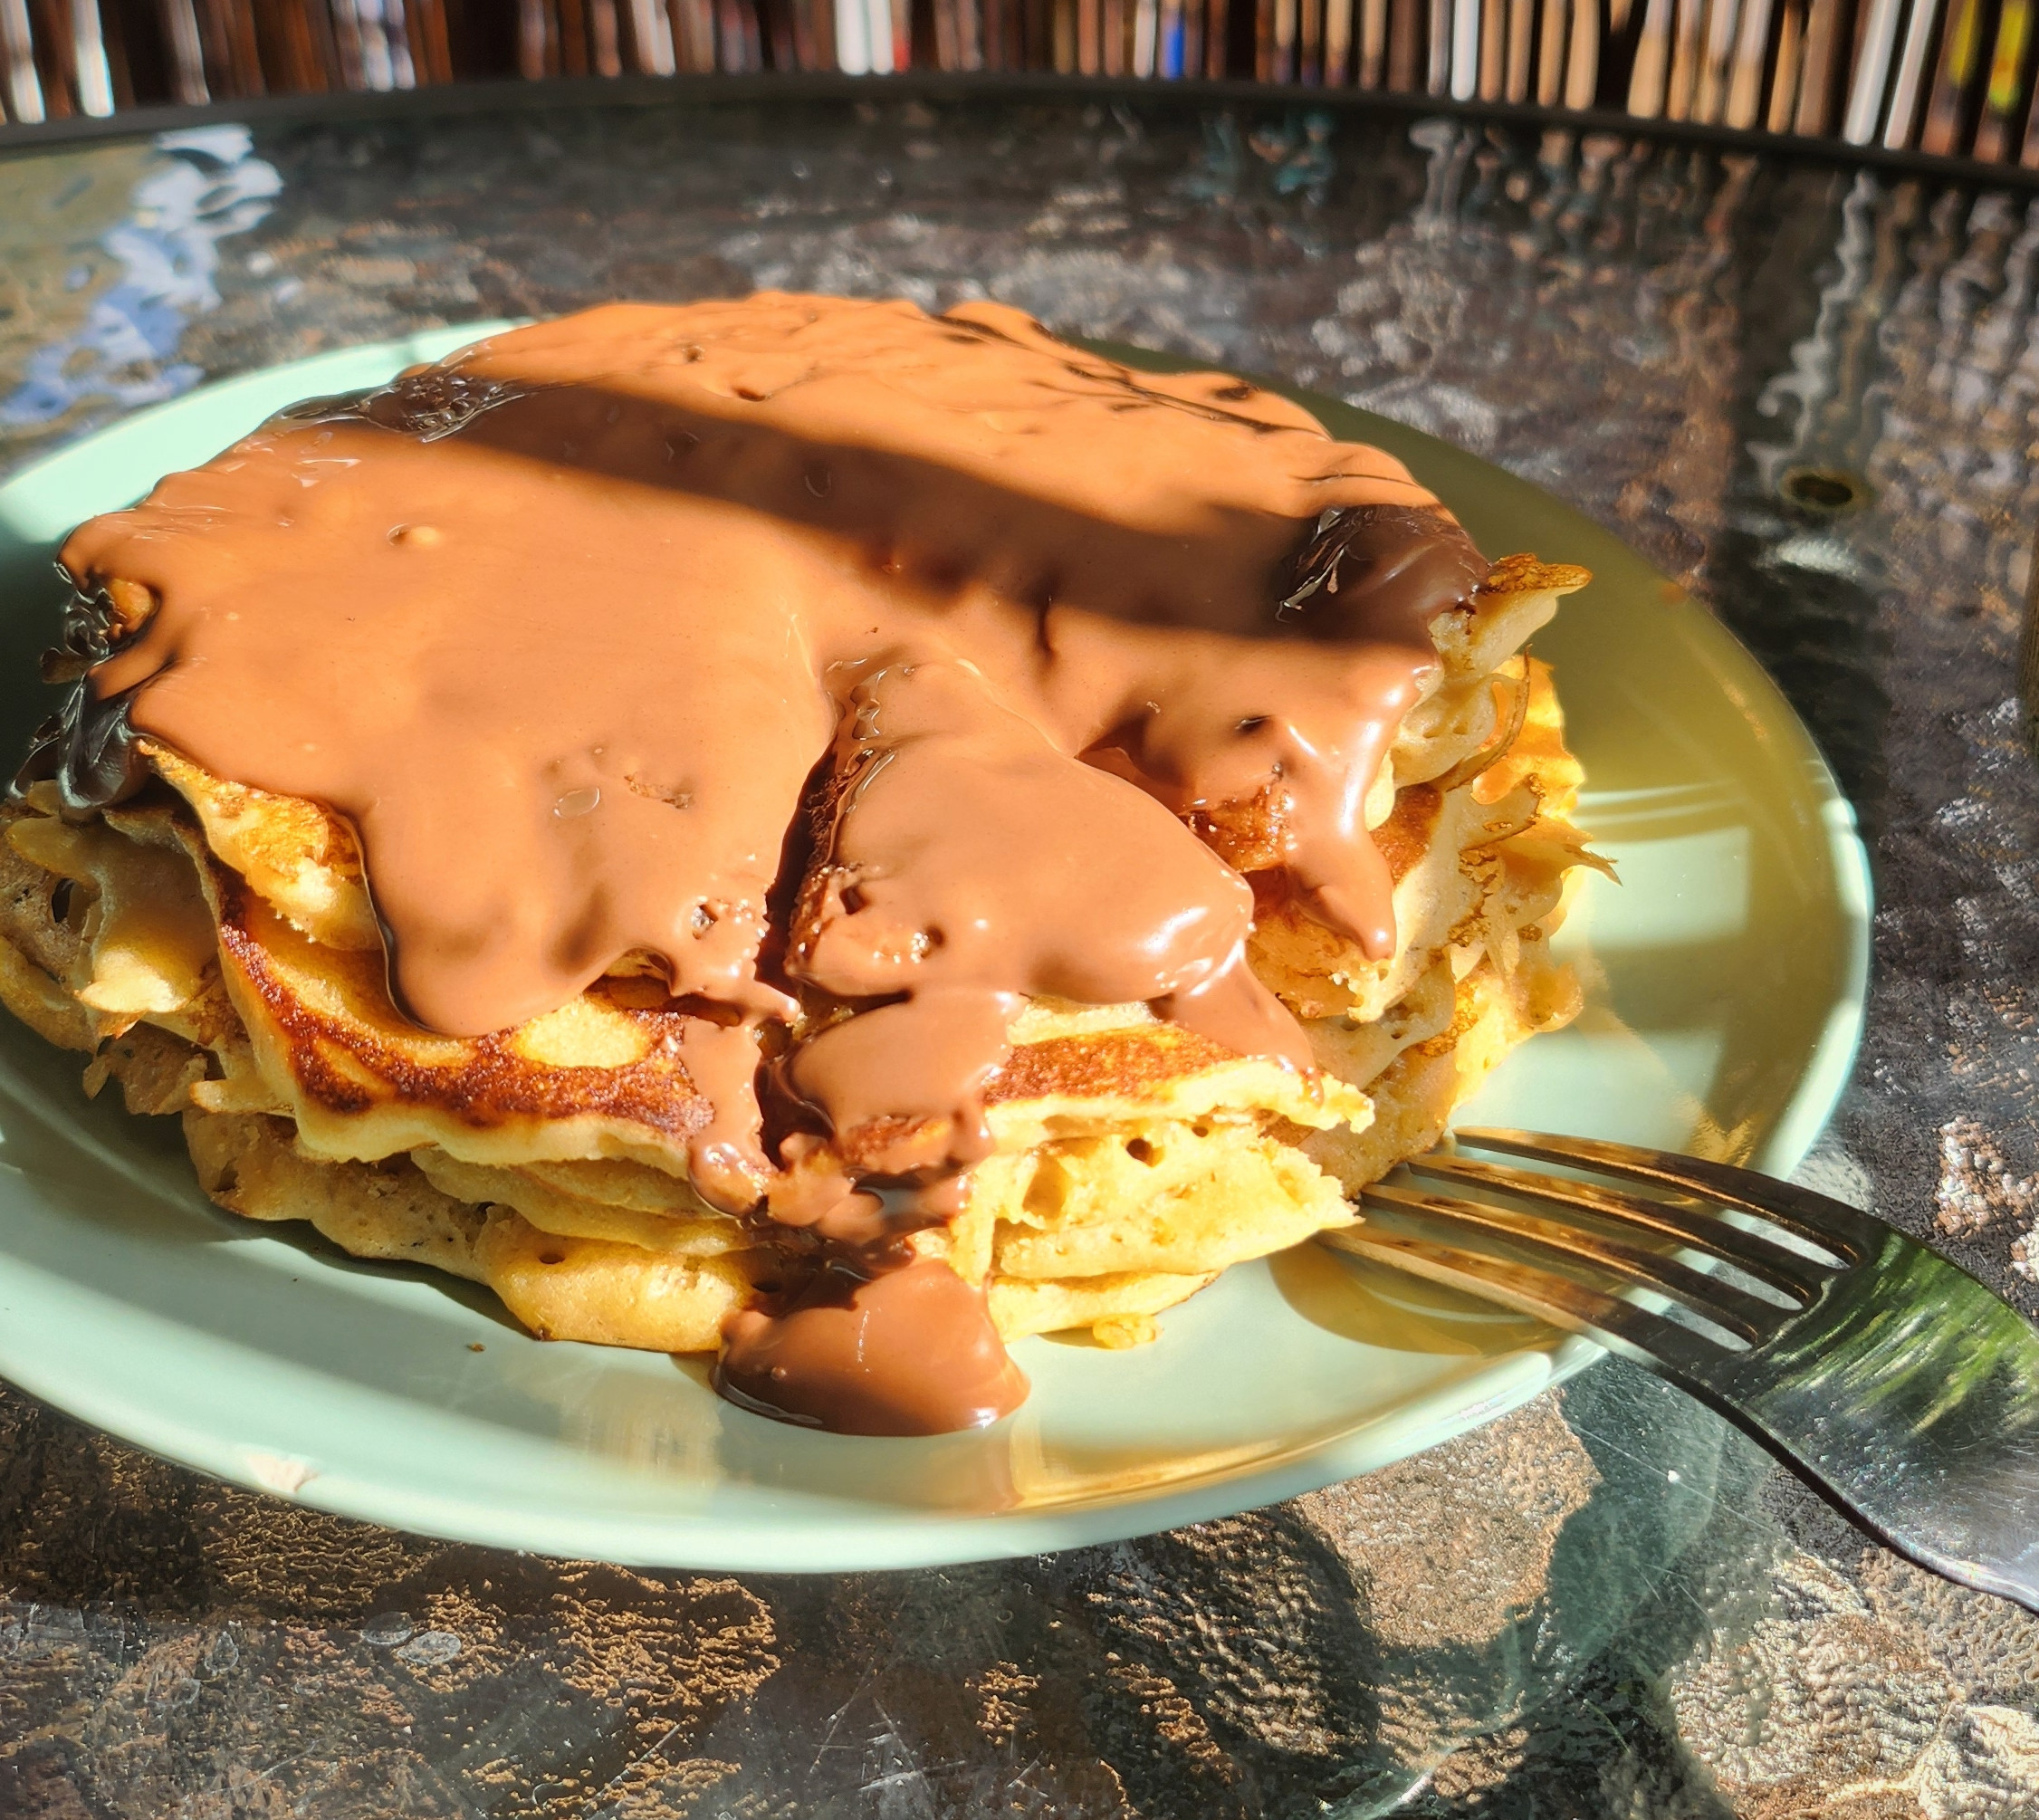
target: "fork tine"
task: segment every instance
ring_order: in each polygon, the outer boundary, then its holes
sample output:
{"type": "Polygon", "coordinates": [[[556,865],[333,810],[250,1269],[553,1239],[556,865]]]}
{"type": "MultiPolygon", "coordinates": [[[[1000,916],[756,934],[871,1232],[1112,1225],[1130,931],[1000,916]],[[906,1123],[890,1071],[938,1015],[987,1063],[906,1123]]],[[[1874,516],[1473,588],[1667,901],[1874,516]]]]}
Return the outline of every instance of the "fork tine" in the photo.
{"type": "Polygon", "coordinates": [[[1454,1138],[1475,1147],[1596,1171],[1614,1178],[1699,1196],[1757,1216],[1833,1254],[1843,1263],[1860,1264],[1876,1254],[1885,1232],[1881,1224],[1837,1201],[1736,1166],[1661,1151],[1599,1140],[1563,1137],[1513,1129],[1469,1128],[1453,1132],[1454,1138]]]}
{"type": "Polygon", "coordinates": [[[1644,1365],[1698,1375],[1723,1352],[1701,1336],[1629,1302],[1567,1278],[1430,1240],[1386,1232],[1373,1221],[1322,1231],[1318,1240],[1335,1248],[1384,1263],[1489,1301],[1497,1301],[1595,1342],[1644,1365]]]}
{"type": "Polygon", "coordinates": [[[1798,1310],[1780,1308],[1664,1256],[1559,1221],[1462,1199],[1374,1183],[1362,1192],[1363,1203],[1416,1228],[1419,1236],[1459,1240],[1470,1234],[1496,1237],[1527,1253],[1536,1264],[1563,1271],[1584,1264],[1632,1284],[1664,1294],[1753,1346],[1798,1310]]]}
{"type": "Polygon", "coordinates": [[[1409,1159],[1403,1166],[1417,1175],[1489,1188],[1538,1203],[1597,1216],[1619,1226],[1646,1230],[1708,1251],[1805,1305],[1816,1296],[1827,1272],[1807,1256],[1713,1216],[1684,1206],[1513,1167],[1440,1153],[1409,1159]]]}

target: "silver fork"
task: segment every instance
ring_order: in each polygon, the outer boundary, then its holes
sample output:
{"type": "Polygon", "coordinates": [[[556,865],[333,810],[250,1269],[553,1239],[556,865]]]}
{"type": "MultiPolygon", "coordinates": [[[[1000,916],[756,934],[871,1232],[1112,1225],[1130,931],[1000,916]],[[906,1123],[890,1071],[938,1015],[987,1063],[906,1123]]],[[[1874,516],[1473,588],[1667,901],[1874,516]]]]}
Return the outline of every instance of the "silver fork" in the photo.
{"type": "Polygon", "coordinates": [[[1864,1528],[1923,1567],[2039,1611],[2039,1330],[1967,1272],[1879,1220],[1820,1194],[1729,1165],[1617,1144],[1511,1130],[1456,1131],[1455,1144],[1630,1183],[1617,1189],[1443,1151],[1410,1161],[1405,1173],[1472,1193],[1441,1193],[1392,1179],[1364,1191],[1364,1220],[1325,1235],[1326,1241],[1576,1331],[1677,1383],[1753,1435],[1864,1528]]]}

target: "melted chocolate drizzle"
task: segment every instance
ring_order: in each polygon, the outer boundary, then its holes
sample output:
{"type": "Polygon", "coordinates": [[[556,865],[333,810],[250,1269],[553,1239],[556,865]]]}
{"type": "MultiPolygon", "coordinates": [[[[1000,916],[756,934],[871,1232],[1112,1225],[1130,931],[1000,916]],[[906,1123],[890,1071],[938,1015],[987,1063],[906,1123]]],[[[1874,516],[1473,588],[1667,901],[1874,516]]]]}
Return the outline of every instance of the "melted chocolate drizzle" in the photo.
{"type": "Polygon", "coordinates": [[[1337,643],[1362,637],[1431,649],[1430,623],[1439,613],[1467,605],[1488,576],[1489,565],[1460,525],[1432,508],[1387,504],[1327,510],[1296,562],[1296,583],[1277,608],[1278,620],[1310,637],[1337,643]]]}
{"type": "Polygon", "coordinates": [[[1245,966],[1253,893],[1192,830],[1199,816],[1278,786],[1286,807],[1278,860],[1305,905],[1376,957],[1393,953],[1391,881],[1360,816],[1366,789],[1433,658],[1429,620],[1469,599],[1486,567],[1463,532],[1390,456],[1333,440],[1300,408],[1221,375],[1144,376],[1059,345],[1018,312],[981,303],[932,320],[907,305],[771,296],[677,309],[619,305],[493,339],[372,393],[299,405],[203,468],[167,478],[142,506],[82,526],[62,553],[81,590],[64,642],[87,670],[16,785],[55,776],[72,810],[112,803],[141,782],[140,734],[244,784],[323,802],[354,824],[389,948],[393,994],[417,1022],[452,1035],[483,1034],[557,1008],[627,955],[648,956],[705,1015],[684,1062],[716,1114],[693,1163],[702,1192],[807,1257],[799,1279],[732,1320],[718,1381],[749,1408],[855,1432],[928,1432],[994,1420],[1025,1394],[975,1288],[902,1241],[962,1206],[962,1172],[989,1151],[982,1096],[1025,1000],[1142,1001],[1238,1051],[1311,1066],[1300,1027],[1245,966]],[[800,996],[845,1006],[761,1076],[756,1031],[802,1017],[800,996]],[[803,812],[814,815],[816,852],[786,929],[781,856],[803,812]],[[146,587],[152,610],[114,622],[101,589],[146,587]]]}
{"type": "Polygon", "coordinates": [[[58,645],[43,656],[45,676],[77,676],[58,714],[43,721],[32,734],[30,749],[8,790],[13,801],[35,782],[55,781],[65,814],[86,816],[129,799],[147,783],[152,774],[136,750],[127,694],[99,699],[88,685],[91,668],[106,659],[120,640],[116,630],[122,623],[103,589],[77,589],[65,608],[58,645]]]}
{"type": "Polygon", "coordinates": [[[782,1290],[732,1317],[713,1379],[719,1393],[744,1408],[797,1424],[864,1435],[924,1435],[985,1425],[1011,1412],[1026,1397],[1027,1381],[999,1344],[981,1288],[970,1286],[940,1260],[903,1259],[891,1263],[868,1252],[831,1255],[793,1288],[782,1290]],[[914,1334],[916,1345],[904,1349],[887,1336],[899,1330],[914,1334]]]}

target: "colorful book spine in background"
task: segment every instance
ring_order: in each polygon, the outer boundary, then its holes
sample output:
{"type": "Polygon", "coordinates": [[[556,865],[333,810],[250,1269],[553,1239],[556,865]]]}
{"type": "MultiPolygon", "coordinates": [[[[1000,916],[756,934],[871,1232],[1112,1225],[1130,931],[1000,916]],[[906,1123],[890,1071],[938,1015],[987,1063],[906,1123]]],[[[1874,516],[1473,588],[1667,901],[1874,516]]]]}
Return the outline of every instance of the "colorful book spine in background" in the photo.
{"type": "MultiPolygon", "coordinates": [[[[194,0],[164,0],[161,14],[172,100],[182,105],[202,105],[213,98],[205,68],[203,40],[194,0]]],[[[9,13],[19,14],[23,37],[22,55],[26,56],[27,14],[20,0],[0,0],[0,42],[4,42],[9,13]]],[[[33,119],[42,119],[39,90],[33,119]]]]}
{"type": "Polygon", "coordinates": [[[652,54],[662,60],[667,70],[705,74],[716,68],[713,0],[672,0],[669,5],[662,0],[630,0],[633,7],[643,6],[647,14],[646,32],[649,35],[652,54]]]}
{"type": "Polygon", "coordinates": [[[1920,149],[1938,155],[1953,155],[1962,149],[1972,92],[1983,69],[1983,0],[1953,0],[1919,139],[1920,149]]]}
{"type": "Polygon", "coordinates": [[[1479,40],[1475,92],[1483,100],[1499,100],[1503,92],[1507,43],[1507,0],[1481,0],[1479,14],[1479,40]]]}
{"type": "MultiPolygon", "coordinates": [[[[412,50],[410,6],[406,0],[360,0],[365,54],[378,77],[386,73],[390,89],[408,89],[419,86],[419,73],[412,50]]],[[[580,41],[585,53],[585,21],[583,17],[580,41]]]]}
{"type": "Polygon", "coordinates": [[[253,0],[200,0],[196,18],[206,66],[206,85],[216,97],[262,94],[266,89],[253,0]]]}
{"type": "MultiPolygon", "coordinates": [[[[1432,92],[1449,93],[1454,100],[1471,100],[1477,92],[1481,0],[1444,0],[1449,6],[1449,36],[1442,49],[1442,68],[1433,66],[1431,74],[1432,92]]],[[[1439,54],[1433,34],[1433,60],[1439,54]]]]}
{"type": "Polygon", "coordinates": [[[1528,101],[1534,50],[1535,0],[1507,0],[1506,53],[1502,96],[1510,102],[1520,103],[1528,101]]]}
{"type": "Polygon", "coordinates": [[[34,64],[29,23],[24,0],[0,0],[0,90],[4,90],[5,119],[16,124],[40,124],[47,116],[34,64]]]}
{"type": "MultiPolygon", "coordinates": [[[[331,0],[330,18],[339,59],[339,87],[350,92],[367,87],[367,75],[359,28],[351,0],[331,0]]],[[[543,74],[557,74],[560,69],[556,6],[549,3],[543,7],[540,25],[544,34],[539,66],[543,74]]]]}
{"type": "Polygon", "coordinates": [[[1705,29],[1704,52],[1697,93],[1692,105],[1692,119],[1709,124],[1718,124],[1724,117],[1737,44],[1739,14],[1736,0],[1711,0],[1705,29]]]}
{"type": "Polygon", "coordinates": [[[672,74],[683,69],[713,70],[713,25],[706,14],[706,0],[698,0],[702,15],[695,24],[701,41],[696,52],[700,62],[681,62],[675,33],[676,13],[668,11],[664,0],[628,0],[623,18],[629,40],[625,61],[635,72],[646,74],[672,74]]]}
{"type": "Polygon", "coordinates": [[[1823,137],[1828,132],[1833,122],[1834,78],[1843,58],[1843,0],[1811,0],[1806,20],[1795,111],[1790,129],[1804,137],[1823,137]]]}
{"type": "Polygon", "coordinates": [[[1355,18],[1354,0],[1324,0],[1323,62],[1323,80],[1328,85],[1345,86],[1352,81],[1352,62],[1355,18]]]}
{"type": "Polygon", "coordinates": [[[1910,0],[1882,129],[1881,142],[1888,149],[1911,147],[1918,132],[1919,105],[1926,87],[1932,42],[1939,22],[1940,0],[1910,0]]]}
{"type": "Polygon", "coordinates": [[[1538,25],[1535,99],[1539,106],[1552,107],[1561,104],[1565,90],[1566,6],[1562,0],[1541,0],[1538,25]]]}
{"type": "Polygon", "coordinates": [[[66,120],[79,110],[72,103],[72,74],[66,45],[49,10],[49,0],[30,0],[24,10],[21,37],[21,64],[34,84],[34,105],[44,120],[66,120]]]}
{"type": "Polygon", "coordinates": [[[1387,0],[1384,82],[1390,91],[1412,93],[1422,88],[1424,81],[1424,54],[1427,40],[1431,0],[1387,0]]]}
{"type": "Polygon", "coordinates": [[[339,85],[338,51],[331,44],[330,23],[321,0],[274,0],[264,7],[260,22],[264,69],[274,77],[270,86],[284,92],[321,91],[339,85]]]}
{"type": "Polygon", "coordinates": [[[97,0],[72,0],[72,70],[80,111],[93,117],[110,117],[115,110],[111,69],[108,59],[103,23],[97,0]]]}
{"type": "Polygon", "coordinates": [[[1681,120],[1689,118],[1697,67],[1699,39],[1704,22],[1705,0],[1674,0],[1669,54],[1661,110],[1665,118],[1681,120]]]}
{"type": "MultiPolygon", "coordinates": [[[[338,91],[347,87],[333,0],[299,0],[306,17],[314,46],[314,53],[324,72],[328,91],[338,91]]],[[[345,5],[348,0],[338,0],[340,5],[345,5]]]]}
{"type": "Polygon", "coordinates": [[[1164,80],[1179,79],[1184,72],[1186,51],[1186,30],[1182,0],[1162,0],[1157,15],[1157,40],[1154,55],[1154,73],[1164,80]]]}
{"type": "Polygon", "coordinates": [[[1565,106],[1581,110],[1594,106],[1599,96],[1603,42],[1600,0],[1573,0],[1567,46],[1565,106]]]}
{"type": "Polygon", "coordinates": [[[50,0],[29,0],[29,43],[42,97],[42,104],[49,119],[66,119],[76,111],[72,97],[64,39],[52,13],[50,0]]]}
{"type": "Polygon", "coordinates": [[[1627,101],[1628,112],[1641,118],[1658,118],[1663,111],[1668,89],[1672,42],[1674,0],[1647,0],[1630,75],[1627,101]]]}
{"type": "MultiPolygon", "coordinates": [[[[145,85],[154,91],[154,78],[161,69],[162,37],[159,7],[137,5],[136,0],[99,0],[94,12],[101,35],[113,110],[132,109],[140,100],[134,83],[136,52],[139,53],[145,85]]],[[[5,77],[0,74],[0,119],[5,119],[5,77]]],[[[152,91],[150,99],[161,99],[152,91]]]]}
{"type": "Polygon", "coordinates": [[[1743,0],[1722,113],[1723,123],[1734,128],[1752,129],[1760,122],[1763,105],[1763,80],[1773,17],[1773,0],[1743,0]]]}
{"type": "Polygon", "coordinates": [[[1771,133],[1787,132],[1795,115],[1797,89],[1803,59],[1806,0],[1782,0],[1774,72],[1763,123],[1771,133]]]}
{"type": "Polygon", "coordinates": [[[1351,77],[1355,85],[1371,90],[1387,86],[1391,11],[1388,0],[1360,0],[1356,23],[1356,39],[1351,77]]]}
{"type": "Polygon", "coordinates": [[[1895,56],[1903,0],[1865,0],[1857,49],[1841,128],[1843,139],[1854,145],[1869,145],[1875,139],[1895,56]]]}
{"type": "MultiPolygon", "coordinates": [[[[342,41],[359,75],[349,74],[348,87],[379,93],[416,86],[399,0],[335,0],[333,10],[336,38],[342,41]]],[[[584,38],[577,49],[584,62],[584,38]]],[[[563,48],[566,34],[560,34],[563,48]]],[[[569,0],[558,0],[562,7],[569,0]]]]}
{"type": "Polygon", "coordinates": [[[1703,48],[1707,8],[1705,0],[1676,0],[1672,32],[1670,66],[1666,84],[1662,110],[1665,117],[1680,122],[1692,118],[1703,48]]]}
{"type": "Polygon", "coordinates": [[[1633,115],[1783,132],[2039,168],[2039,0],[1254,0],[1251,36],[1231,61],[1235,0],[0,0],[0,120],[26,122],[131,106],[137,86],[192,105],[273,92],[392,90],[455,80],[455,53],[478,17],[513,26],[517,66],[527,77],[823,69],[881,75],[911,65],[917,14],[923,52],[943,72],[1036,70],[1163,81],[1251,73],[1266,82],[1343,85],[1583,109],[1622,99],[1633,115]]]}
{"type": "Polygon", "coordinates": [[[853,75],[869,74],[871,71],[871,55],[867,25],[867,14],[864,0],[834,0],[838,68],[843,72],[853,75]]]}
{"type": "Polygon", "coordinates": [[[164,0],[159,15],[163,24],[163,50],[169,60],[169,90],[172,98],[187,107],[235,95],[224,50],[210,45],[212,5],[200,10],[200,0],[164,0]]]}
{"type": "Polygon", "coordinates": [[[891,73],[895,66],[896,39],[891,0],[835,0],[835,31],[838,63],[843,72],[858,75],[891,73]]]}
{"type": "Polygon", "coordinates": [[[2022,148],[2027,101],[2026,52],[2031,39],[2032,0],[2002,0],[1995,44],[1985,91],[1982,115],[1976,130],[1972,157],[1995,163],[2011,158],[2022,148]]]}
{"type": "MultiPolygon", "coordinates": [[[[451,36],[445,0],[416,0],[413,8],[413,56],[423,81],[436,85],[454,80],[451,36]]],[[[589,0],[592,54],[597,73],[607,77],[620,74],[614,0],[589,0]],[[606,14],[607,29],[605,41],[602,23],[606,14]]]]}

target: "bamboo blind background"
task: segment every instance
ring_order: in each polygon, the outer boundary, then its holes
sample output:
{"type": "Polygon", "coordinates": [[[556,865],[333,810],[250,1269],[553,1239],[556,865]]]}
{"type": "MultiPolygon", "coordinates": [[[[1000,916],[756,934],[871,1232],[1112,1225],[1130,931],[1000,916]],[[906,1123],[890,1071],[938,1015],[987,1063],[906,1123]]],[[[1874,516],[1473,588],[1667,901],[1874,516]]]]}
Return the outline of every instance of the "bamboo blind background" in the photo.
{"type": "Polygon", "coordinates": [[[1531,103],[1760,129],[2039,168],[2033,0],[0,0],[0,117],[19,124],[159,102],[201,103],[268,93],[407,89],[469,78],[818,71],[878,75],[904,70],[1036,72],[1146,79],[1223,78],[1531,103]]]}

